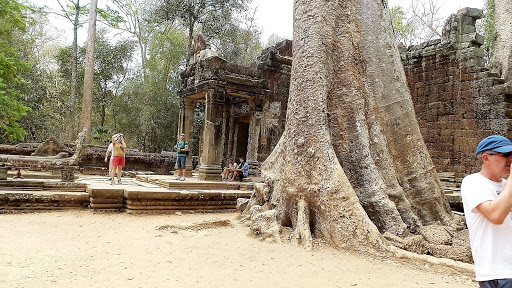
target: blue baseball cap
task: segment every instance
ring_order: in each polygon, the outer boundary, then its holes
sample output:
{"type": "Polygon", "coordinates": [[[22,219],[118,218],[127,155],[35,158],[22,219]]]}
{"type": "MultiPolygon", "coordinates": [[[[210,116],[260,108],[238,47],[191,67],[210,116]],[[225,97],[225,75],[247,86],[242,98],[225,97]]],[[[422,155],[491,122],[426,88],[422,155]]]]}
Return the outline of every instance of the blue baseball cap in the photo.
{"type": "Polygon", "coordinates": [[[488,151],[490,150],[501,153],[512,152],[512,142],[508,139],[502,136],[497,135],[493,135],[487,137],[480,142],[477,147],[475,154],[477,154],[484,151],[488,151]]]}

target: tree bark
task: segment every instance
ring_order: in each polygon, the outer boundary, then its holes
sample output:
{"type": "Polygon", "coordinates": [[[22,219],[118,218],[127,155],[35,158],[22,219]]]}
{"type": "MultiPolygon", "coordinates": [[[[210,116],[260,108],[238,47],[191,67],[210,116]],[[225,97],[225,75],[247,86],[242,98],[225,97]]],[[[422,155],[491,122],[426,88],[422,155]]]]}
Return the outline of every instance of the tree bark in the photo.
{"type": "Polygon", "coordinates": [[[75,119],[76,121],[75,113],[76,99],[78,98],[77,91],[77,69],[78,55],[77,32],[79,25],[79,17],[81,8],[79,0],[74,3],[75,13],[74,21],[72,22],[73,26],[72,60],[71,79],[71,91],[69,101],[69,116],[68,118],[70,122],[67,128],[67,138],[68,142],[73,142],[75,135],[75,119]]]}
{"type": "Polygon", "coordinates": [[[81,127],[86,129],[85,143],[91,143],[91,130],[92,104],[94,81],[93,83],[94,69],[94,56],[96,33],[97,5],[98,0],[92,0],[90,4],[90,9],[89,24],[87,45],[86,52],[86,60],[85,67],[82,108],[81,119],[81,127]]]}
{"type": "MultiPolygon", "coordinates": [[[[421,135],[392,31],[386,1],[371,0],[324,1],[320,0],[294,0],[294,45],[291,81],[285,132],[276,147],[261,168],[265,186],[257,188],[244,214],[255,220],[262,212],[273,216],[264,219],[274,219],[280,226],[292,226],[294,237],[301,239],[304,245],[309,246],[311,233],[328,241],[338,247],[351,248],[358,250],[387,251],[387,246],[380,233],[388,232],[402,236],[418,230],[422,225],[437,222],[451,225],[452,217],[435,170],[421,135]]],[[[254,221],[253,229],[261,232],[261,225],[254,221]]]]}
{"type": "Polygon", "coordinates": [[[498,72],[508,83],[512,84],[512,0],[495,0],[494,21],[496,35],[494,49],[491,62],[492,67],[491,68],[494,72],[498,72]]]}

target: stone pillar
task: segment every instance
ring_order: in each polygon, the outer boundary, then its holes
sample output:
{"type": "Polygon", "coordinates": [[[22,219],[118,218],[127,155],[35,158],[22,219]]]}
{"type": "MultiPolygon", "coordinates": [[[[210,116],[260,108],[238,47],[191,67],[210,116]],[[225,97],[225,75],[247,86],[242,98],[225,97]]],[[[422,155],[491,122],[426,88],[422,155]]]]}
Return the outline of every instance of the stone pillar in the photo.
{"type": "MultiPolygon", "coordinates": [[[[189,149],[190,152],[186,160],[186,170],[185,174],[187,178],[192,176],[192,152],[191,154],[194,139],[193,138],[194,114],[194,110],[196,103],[193,99],[185,98],[181,101],[180,110],[180,114],[178,134],[177,136],[178,142],[181,133],[184,132],[186,135],[186,141],[188,141],[189,149]]],[[[177,166],[175,166],[176,171],[174,175],[177,175],[177,166]]]]}
{"type": "Polygon", "coordinates": [[[251,118],[249,127],[248,144],[247,150],[246,161],[249,166],[249,171],[251,175],[259,175],[258,151],[260,130],[260,126],[262,114],[262,112],[253,112],[251,118]]]}
{"type": "Polygon", "coordinates": [[[235,157],[235,162],[238,163],[239,163],[239,159],[236,159],[237,155],[238,140],[238,136],[239,122],[237,122],[239,121],[235,122],[233,134],[233,141],[232,156],[235,157]]]}
{"type": "Polygon", "coordinates": [[[206,95],[205,118],[202,146],[201,166],[199,168],[199,180],[207,181],[216,180],[220,181],[222,169],[219,161],[220,157],[218,155],[221,151],[220,146],[222,125],[222,107],[219,105],[216,93],[221,93],[221,91],[215,91],[214,89],[210,89],[206,95]]]}
{"type": "MultiPolygon", "coordinates": [[[[234,132],[235,123],[233,113],[233,107],[231,107],[230,115],[229,120],[229,130],[228,145],[228,149],[227,154],[228,152],[228,158],[232,157],[236,157],[235,156],[233,152],[234,132]]],[[[236,158],[235,161],[236,163],[236,158]]]]}
{"type": "Polygon", "coordinates": [[[229,112],[227,107],[223,107],[222,123],[221,140],[221,153],[219,153],[219,157],[220,157],[219,163],[221,163],[221,168],[225,164],[229,163],[228,162],[229,151],[226,151],[226,150],[228,146],[226,142],[228,141],[226,135],[229,131],[228,123],[227,119],[228,119],[229,112]]]}

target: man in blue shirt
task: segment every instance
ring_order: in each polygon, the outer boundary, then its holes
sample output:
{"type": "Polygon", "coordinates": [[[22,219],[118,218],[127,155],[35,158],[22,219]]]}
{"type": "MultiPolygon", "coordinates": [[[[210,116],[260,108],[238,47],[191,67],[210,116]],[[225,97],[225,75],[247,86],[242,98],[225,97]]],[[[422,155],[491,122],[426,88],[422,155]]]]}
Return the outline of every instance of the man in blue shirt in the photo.
{"type": "Polygon", "coordinates": [[[245,162],[243,157],[240,157],[240,163],[237,168],[235,170],[239,179],[239,181],[242,181],[243,178],[247,178],[248,176],[249,168],[247,163],[245,162]]]}
{"type": "Polygon", "coordinates": [[[189,153],[188,154],[189,148],[188,143],[185,139],[185,133],[181,133],[180,137],[180,141],[174,146],[174,148],[177,152],[177,162],[178,174],[175,180],[179,180],[183,181],[185,180],[186,164],[186,158],[189,153]],[[180,176],[181,173],[181,178],[180,176]]]}

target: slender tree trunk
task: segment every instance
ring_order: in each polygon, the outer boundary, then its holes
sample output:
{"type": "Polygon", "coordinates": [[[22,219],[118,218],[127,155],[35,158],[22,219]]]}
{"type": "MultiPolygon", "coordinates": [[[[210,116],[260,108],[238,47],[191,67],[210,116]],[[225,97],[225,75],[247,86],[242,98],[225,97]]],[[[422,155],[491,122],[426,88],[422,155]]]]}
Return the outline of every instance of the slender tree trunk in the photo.
{"type": "Polygon", "coordinates": [[[90,11],[89,24],[87,45],[86,54],[85,72],[84,76],[83,99],[82,103],[81,126],[86,128],[86,143],[91,143],[91,133],[92,135],[91,126],[92,108],[93,88],[94,84],[93,80],[94,72],[94,56],[96,33],[97,5],[98,0],[92,0],[90,4],[90,11]]]}
{"type": "Polygon", "coordinates": [[[491,60],[492,70],[499,73],[508,82],[512,84],[512,0],[495,0],[494,21],[496,35],[493,55],[491,60]]]}
{"type": "Polygon", "coordinates": [[[75,124],[76,118],[75,113],[76,99],[78,98],[77,91],[77,75],[78,55],[77,32],[79,24],[79,17],[81,8],[79,0],[77,0],[75,4],[75,15],[73,23],[73,29],[72,58],[71,81],[71,92],[69,100],[69,124],[67,128],[67,139],[70,143],[74,140],[75,136],[75,124]]]}
{"type": "Polygon", "coordinates": [[[194,20],[192,16],[189,16],[189,20],[188,35],[188,55],[187,64],[188,66],[188,61],[190,58],[194,53],[192,46],[193,36],[194,24],[194,20]]]}
{"type": "Polygon", "coordinates": [[[422,225],[437,222],[452,224],[452,218],[433,165],[419,130],[397,47],[395,43],[385,0],[366,0],[326,1],[320,0],[294,0],[294,44],[292,73],[285,132],[274,150],[262,166],[263,186],[258,185],[244,214],[251,216],[253,230],[264,230],[273,236],[277,225],[293,227],[292,237],[307,246],[311,245],[311,233],[338,246],[359,250],[388,251],[380,232],[388,232],[402,236],[409,230],[415,233],[422,225]],[[274,221],[278,224],[267,224],[274,221]]]}
{"type": "Polygon", "coordinates": [[[104,127],[105,126],[106,110],[106,104],[107,98],[106,100],[107,94],[106,96],[107,84],[105,83],[103,83],[103,87],[101,87],[102,95],[101,105],[101,109],[100,114],[101,112],[100,119],[100,126],[104,127]]]}

